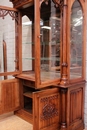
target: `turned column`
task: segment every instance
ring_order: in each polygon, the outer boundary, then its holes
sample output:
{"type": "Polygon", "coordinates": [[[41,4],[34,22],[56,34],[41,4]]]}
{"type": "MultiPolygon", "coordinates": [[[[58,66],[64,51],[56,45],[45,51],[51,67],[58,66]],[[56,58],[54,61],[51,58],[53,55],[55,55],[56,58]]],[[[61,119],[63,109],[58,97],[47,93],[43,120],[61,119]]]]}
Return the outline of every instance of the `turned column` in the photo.
{"type": "Polygon", "coordinates": [[[67,0],[64,0],[62,12],[62,36],[61,41],[62,39],[62,46],[61,44],[62,49],[61,52],[62,50],[61,55],[61,59],[62,57],[61,64],[61,83],[59,84],[63,85],[66,85],[68,80],[67,79],[67,65],[68,67],[67,62],[67,0]]]}
{"type": "Polygon", "coordinates": [[[67,101],[66,103],[67,98],[66,100],[67,89],[65,88],[61,88],[61,129],[59,130],[66,130],[66,124],[67,126],[66,121],[66,108],[67,104],[66,106],[67,101]]]}

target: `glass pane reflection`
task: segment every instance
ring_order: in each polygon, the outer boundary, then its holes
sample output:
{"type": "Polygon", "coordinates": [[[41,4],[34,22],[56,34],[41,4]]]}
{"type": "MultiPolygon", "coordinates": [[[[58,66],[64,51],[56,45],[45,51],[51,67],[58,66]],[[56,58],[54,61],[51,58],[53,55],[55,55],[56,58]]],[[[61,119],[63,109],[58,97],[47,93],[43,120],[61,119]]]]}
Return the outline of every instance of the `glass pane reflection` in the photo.
{"type": "Polygon", "coordinates": [[[40,41],[41,45],[41,80],[44,81],[52,79],[56,79],[60,78],[60,25],[61,21],[60,16],[60,11],[58,7],[55,7],[55,6],[52,0],[49,0],[47,3],[43,2],[41,6],[41,10],[40,14],[41,18],[40,25],[41,28],[40,33],[41,37],[40,41]]]}
{"type": "Polygon", "coordinates": [[[71,79],[75,78],[79,78],[82,77],[82,52],[83,48],[82,44],[83,40],[83,18],[82,9],[80,3],[76,0],[73,5],[72,7],[71,14],[71,28],[70,32],[71,30],[70,43],[70,53],[71,51],[70,55],[71,53],[70,58],[70,77],[71,79]]]}

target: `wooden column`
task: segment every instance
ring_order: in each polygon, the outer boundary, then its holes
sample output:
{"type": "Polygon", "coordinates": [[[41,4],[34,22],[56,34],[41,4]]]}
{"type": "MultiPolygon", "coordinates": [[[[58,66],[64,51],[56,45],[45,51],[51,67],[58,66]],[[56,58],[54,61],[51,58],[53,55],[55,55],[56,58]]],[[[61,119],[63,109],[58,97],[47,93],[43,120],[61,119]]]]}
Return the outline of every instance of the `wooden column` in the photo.
{"type": "Polygon", "coordinates": [[[34,14],[35,12],[35,17],[34,15],[35,19],[34,27],[35,29],[34,39],[35,47],[35,85],[37,88],[40,84],[40,77],[41,79],[40,75],[40,1],[39,0],[35,0],[34,2],[35,8],[34,12],[35,10],[34,14]],[[38,13],[38,17],[37,15],[38,13]],[[37,24],[38,22],[39,24],[37,24]]]}
{"type": "Polygon", "coordinates": [[[66,105],[67,107],[66,102],[66,97],[67,89],[65,88],[61,88],[61,129],[59,130],[66,130],[66,124],[67,126],[66,121],[66,105]]]}
{"type": "Polygon", "coordinates": [[[15,12],[18,14],[14,14],[18,16],[15,20],[15,71],[16,71],[20,70],[18,71],[22,72],[22,17],[20,12],[15,12]],[[20,60],[19,61],[19,59],[20,59],[20,60]]]}
{"type": "MultiPolygon", "coordinates": [[[[7,50],[6,43],[3,39],[3,63],[4,67],[3,65],[4,69],[4,72],[7,72],[7,50]]],[[[4,79],[7,79],[7,76],[4,76],[4,79]]]]}
{"type": "Polygon", "coordinates": [[[62,53],[61,57],[62,55],[61,66],[62,73],[61,76],[61,83],[59,84],[64,85],[68,84],[67,83],[67,65],[68,67],[67,62],[67,0],[64,0],[64,3],[62,13],[62,18],[63,16],[62,21],[62,53]]]}

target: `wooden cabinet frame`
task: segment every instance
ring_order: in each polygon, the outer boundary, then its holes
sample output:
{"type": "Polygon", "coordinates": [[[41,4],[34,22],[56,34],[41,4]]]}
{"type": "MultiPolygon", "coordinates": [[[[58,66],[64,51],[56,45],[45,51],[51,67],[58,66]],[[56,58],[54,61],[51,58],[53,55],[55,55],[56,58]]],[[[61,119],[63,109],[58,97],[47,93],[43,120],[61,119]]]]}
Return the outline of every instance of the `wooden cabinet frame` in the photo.
{"type": "MultiPolygon", "coordinates": [[[[21,57],[21,52],[20,50],[19,52],[19,47],[21,51],[21,39],[22,39],[21,36],[21,14],[17,9],[13,8],[6,7],[4,6],[0,6],[0,9],[1,13],[0,17],[3,19],[8,15],[10,15],[11,16],[14,21],[15,19],[15,34],[19,34],[17,35],[15,35],[15,62],[14,60],[15,64],[15,71],[13,72],[8,72],[8,69],[6,73],[6,71],[4,72],[0,72],[0,76],[14,75],[19,74],[22,70],[22,66],[21,68],[22,60],[21,59],[22,55],[21,57]]],[[[6,58],[6,53],[5,55],[6,51],[6,48],[4,52],[5,56],[4,58],[6,58]]],[[[5,62],[7,61],[3,61],[5,62]]],[[[3,63],[5,64],[7,63],[3,63]]]]}
{"type": "MultiPolygon", "coordinates": [[[[11,111],[15,111],[15,114],[33,124],[33,130],[49,130],[47,129],[54,130],[83,130],[84,128],[84,104],[85,82],[85,61],[86,49],[85,51],[86,34],[85,30],[86,22],[85,0],[10,0],[13,4],[14,8],[11,8],[0,6],[0,10],[7,11],[7,14],[12,14],[8,12],[17,12],[17,17],[12,16],[15,20],[15,33],[17,33],[16,37],[15,38],[15,72],[6,72],[0,73],[0,76],[4,76],[13,75],[15,79],[0,81],[0,105],[2,109],[1,108],[0,114],[11,111]],[[42,4],[48,4],[52,2],[54,6],[55,4],[56,9],[58,7],[60,12],[61,24],[61,28],[60,26],[61,31],[60,50],[60,77],[55,78],[53,79],[45,80],[41,80],[41,56],[40,33],[40,9],[42,4]],[[82,11],[83,20],[82,45],[82,66],[81,76],[77,78],[72,78],[71,80],[70,73],[71,75],[70,69],[71,65],[70,58],[71,52],[70,48],[71,24],[71,17],[73,4],[76,2],[79,3],[81,7],[82,11]],[[36,61],[32,61],[34,73],[33,79],[31,75],[31,74],[27,72],[23,73],[22,70],[22,18],[25,14],[29,17],[30,13],[32,12],[30,7],[34,7],[31,17],[34,17],[34,27],[32,40],[34,43],[34,45],[31,45],[33,50],[31,55],[34,56],[35,60],[36,61]],[[9,98],[12,96],[12,102],[10,100],[6,99],[7,95],[6,90],[10,93],[9,98]],[[10,101],[12,106],[13,105],[11,108],[7,108],[9,107],[9,103],[10,101]],[[4,108],[5,104],[7,106],[6,111],[4,108]],[[11,103],[15,102],[14,104],[11,103]],[[6,103],[7,100],[7,105],[6,103]]],[[[0,16],[4,19],[4,14],[0,16]]]]}

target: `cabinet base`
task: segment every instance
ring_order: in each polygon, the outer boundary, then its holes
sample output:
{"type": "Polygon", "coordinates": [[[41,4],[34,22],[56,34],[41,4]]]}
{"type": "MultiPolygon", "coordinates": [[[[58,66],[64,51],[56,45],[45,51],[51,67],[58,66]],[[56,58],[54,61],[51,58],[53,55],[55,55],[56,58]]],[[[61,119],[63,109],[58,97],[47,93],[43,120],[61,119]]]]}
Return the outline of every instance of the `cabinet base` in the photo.
{"type": "Polygon", "coordinates": [[[14,114],[18,116],[28,122],[32,124],[33,124],[33,118],[32,114],[31,114],[23,109],[22,109],[18,111],[15,111],[14,114]]]}

